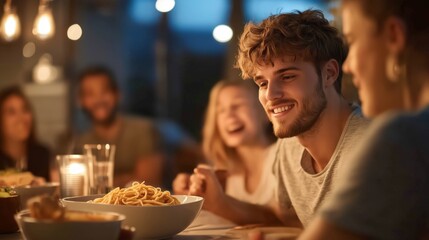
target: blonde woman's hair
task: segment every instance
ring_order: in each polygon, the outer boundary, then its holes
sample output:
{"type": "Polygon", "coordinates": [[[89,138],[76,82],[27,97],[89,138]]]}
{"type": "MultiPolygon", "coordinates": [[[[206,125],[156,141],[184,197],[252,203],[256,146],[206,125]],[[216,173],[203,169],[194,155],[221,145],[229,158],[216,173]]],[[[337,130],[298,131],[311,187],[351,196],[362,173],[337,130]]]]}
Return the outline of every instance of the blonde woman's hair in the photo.
{"type": "Polygon", "coordinates": [[[217,119],[217,104],[221,90],[227,87],[237,87],[244,89],[250,93],[249,95],[253,98],[255,104],[254,106],[259,110],[258,113],[261,117],[257,119],[267,119],[262,124],[264,124],[264,133],[266,138],[271,141],[274,141],[274,137],[271,125],[268,120],[262,108],[257,99],[257,89],[255,84],[249,81],[240,80],[234,81],[221,80],[215,84],[210,93],[203,129],[203,138],[202,145],[205,156],[215,167],[225,169],[235,169],[239,163],[237,154],[234,148],[228,147],[222,139],[219,132],[216,121],[217,119]]]}

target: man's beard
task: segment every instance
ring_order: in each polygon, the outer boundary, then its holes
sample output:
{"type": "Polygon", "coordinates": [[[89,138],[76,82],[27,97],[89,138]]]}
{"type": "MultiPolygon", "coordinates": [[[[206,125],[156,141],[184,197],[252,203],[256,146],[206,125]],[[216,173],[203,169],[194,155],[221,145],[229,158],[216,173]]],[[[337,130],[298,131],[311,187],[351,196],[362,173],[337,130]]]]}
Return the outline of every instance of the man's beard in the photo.
{"type": "Polygon", "coordinates": [[[117,106],[115,106],[109,113],[107,117],[103,119],[97,119],[92,113],[92,111],[86,108],[84,108],[82,109],[86,116],[91,120],[94,125],[97,125],[105,127],[111,126],[115,121],[117,116],[117,106]]]}
{"type": "Polygon", "coordinates": [[[322,88],[321,80],[319,79],[318,83],[313,94],[311,94],[303,99],[302,104],[302,109],[298,115],[295,121],[290,124],[288,127],[286,123],[281,121],[275,122],[273,120],[274,134],[279,138],[287,138],[297,136],[311,129],[317,121],[319,117],[327,105],[327,100],[322,88]]]}

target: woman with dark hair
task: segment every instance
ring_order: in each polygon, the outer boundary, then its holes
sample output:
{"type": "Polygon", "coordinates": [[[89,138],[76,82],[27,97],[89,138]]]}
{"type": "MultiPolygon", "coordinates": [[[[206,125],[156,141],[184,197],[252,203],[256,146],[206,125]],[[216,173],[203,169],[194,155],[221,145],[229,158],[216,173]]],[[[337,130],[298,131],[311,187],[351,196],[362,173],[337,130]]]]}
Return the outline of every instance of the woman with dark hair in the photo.
{"type": "Polygon", "coordinates": [[[38,182],[50,181],[50,160],[51,156],[50,151],[36,140],[34,130],[34,118],[29,101],[18,87],[13,86],[2,90],[0,93],[0,170],[15,169],[19,171],[28,171],[35,175],[38,182]]]}

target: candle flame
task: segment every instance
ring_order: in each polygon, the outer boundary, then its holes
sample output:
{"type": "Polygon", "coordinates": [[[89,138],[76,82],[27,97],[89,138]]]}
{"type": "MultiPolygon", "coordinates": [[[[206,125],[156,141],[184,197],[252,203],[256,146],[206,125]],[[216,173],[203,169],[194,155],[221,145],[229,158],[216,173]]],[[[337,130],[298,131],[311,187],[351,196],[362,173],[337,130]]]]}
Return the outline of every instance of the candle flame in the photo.
{"type": "Polygon", "coordinates": [[[83,164],[79,163],[71,163],[67,168],[67,173],[72,174],[84,174],[86,169],[86,168],[83,164]]]}

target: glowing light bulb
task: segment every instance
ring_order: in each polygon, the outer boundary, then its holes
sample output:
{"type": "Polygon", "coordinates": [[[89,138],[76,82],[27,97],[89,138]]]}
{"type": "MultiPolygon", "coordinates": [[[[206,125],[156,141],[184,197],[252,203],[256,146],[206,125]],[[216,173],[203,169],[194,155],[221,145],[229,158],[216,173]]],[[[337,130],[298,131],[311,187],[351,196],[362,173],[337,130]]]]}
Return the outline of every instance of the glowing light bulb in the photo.
{"type": "Polygon", "coordinates": [[[7,9],[5,12],[3,17],[1,21],[0,28],[1,37],[5,40],[8,41],[12,41],[16,39],[20,36],[21,28],[19,19],[14,9],[7,9]]]}
{"type": "Polygon", "coordinates": [[[213,36],[216,41],[223,43],[227,42],[231,40],[233,36],[233,32],[231,28],[229,26],[225,25],[219,25],[215,27],[213,31],[213,36]]]}
{"type": "Polygon", "coordinates": [[[53,17],[51,10],[46,7],[47,6],[41,5],[43,6],[39,7],[39,12],[35,20],[33,28],[33,34],[35,35],[42,40],[45,40],[53,36],[55,31],[55,27],[53,17]]]}
{"type": "Polygon", "coordinates": [[[155,5],[156,9],[160,12],[168,12],[172,10],[174,8],[175,4],[175,0],[157,0],[155,5]]]}

